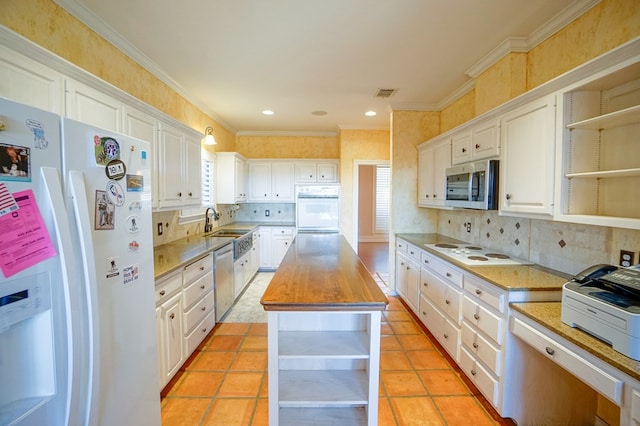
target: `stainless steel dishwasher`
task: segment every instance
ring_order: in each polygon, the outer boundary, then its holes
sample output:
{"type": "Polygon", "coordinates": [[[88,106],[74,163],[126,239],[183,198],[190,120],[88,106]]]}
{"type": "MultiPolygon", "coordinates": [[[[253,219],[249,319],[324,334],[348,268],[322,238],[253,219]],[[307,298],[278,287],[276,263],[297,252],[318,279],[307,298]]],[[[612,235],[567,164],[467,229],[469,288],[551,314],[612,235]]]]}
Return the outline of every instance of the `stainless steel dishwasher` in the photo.
{"type": "Polygon", "coordinates": [[[216,323],[222,318],[234,302],[234,276],[233,243],[230,242],[214,252],[215,256],[215,299],[216,323]]]}

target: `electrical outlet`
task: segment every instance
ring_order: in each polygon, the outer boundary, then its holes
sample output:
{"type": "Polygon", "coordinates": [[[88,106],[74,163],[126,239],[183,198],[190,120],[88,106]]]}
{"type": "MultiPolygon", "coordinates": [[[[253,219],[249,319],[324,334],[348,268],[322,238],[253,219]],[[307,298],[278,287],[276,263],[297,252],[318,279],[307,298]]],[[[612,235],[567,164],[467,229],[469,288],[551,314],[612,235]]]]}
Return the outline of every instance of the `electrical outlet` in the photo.
{"type": "Polygon", "coordinates": [[[270,216],[270,210],[265,210],[265,216],[268,217],[270,216]]]}
{"type": "Polygon", "coordinates": [[[160,223],[157,223],[157,230],[158,236],[164,235],[163,234],[163,226],[162,222],[158,222],[160,223]]]}
{"type": "Polygon", "coordinates": [[[466,229],[466,230],[469,234],[471,231],[471,222],[469,221],[470,222],[465,222],[464,225],[466,229]]]}
{"type": "Polygon", "coordinates": [[[620,250],[619,266],[628,267],[633,265],[634,263],[634,252],[624,250],[620,250]]]}

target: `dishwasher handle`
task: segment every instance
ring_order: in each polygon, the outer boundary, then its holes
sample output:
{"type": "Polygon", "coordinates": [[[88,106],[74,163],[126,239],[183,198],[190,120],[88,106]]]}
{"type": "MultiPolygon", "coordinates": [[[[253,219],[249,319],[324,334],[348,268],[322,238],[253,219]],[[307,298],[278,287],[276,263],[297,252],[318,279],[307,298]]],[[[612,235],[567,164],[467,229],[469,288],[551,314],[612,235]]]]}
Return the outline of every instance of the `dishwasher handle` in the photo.
{"type": "Polygon", "coordinates": [[[214,251],[217,257],[233,251],[233,244],[234,243],[230,242],[229,243],[222,247],[214,251]]]}

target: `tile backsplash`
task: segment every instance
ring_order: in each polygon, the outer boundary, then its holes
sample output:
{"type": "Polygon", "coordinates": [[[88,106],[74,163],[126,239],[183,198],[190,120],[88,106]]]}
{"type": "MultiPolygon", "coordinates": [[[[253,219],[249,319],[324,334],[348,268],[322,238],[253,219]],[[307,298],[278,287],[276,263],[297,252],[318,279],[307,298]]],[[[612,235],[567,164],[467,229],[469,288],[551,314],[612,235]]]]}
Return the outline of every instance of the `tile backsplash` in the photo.
{"type": "Polygon", "coordinates": [[[618,264],[620,249],[627,250],[635,253],[635,263],[640,263],[640,231],[634,230],[587,225],[500,216],[494,211],[456,210],[452,211],[444,210],[439,213],[438,233],[467,242],[481,245],[517,257],[527,259],[537,264],[570,274],[574,274],[594,264],[603,263],[618,264]]]}

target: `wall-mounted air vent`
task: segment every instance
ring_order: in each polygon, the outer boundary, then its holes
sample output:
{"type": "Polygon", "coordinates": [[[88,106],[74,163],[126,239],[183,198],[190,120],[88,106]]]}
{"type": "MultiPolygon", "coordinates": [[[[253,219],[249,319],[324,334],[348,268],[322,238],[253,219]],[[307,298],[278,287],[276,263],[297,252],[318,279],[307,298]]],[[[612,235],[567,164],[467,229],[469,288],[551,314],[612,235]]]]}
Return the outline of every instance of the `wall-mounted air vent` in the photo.
{"type": "Polygon", "coordinates": [[[388,98],[392,96],[396,91],[396,89],[378,89],[378,90],[375,95],[375,97],[386,98],[388,98]]]}

